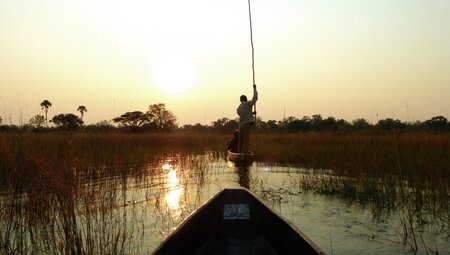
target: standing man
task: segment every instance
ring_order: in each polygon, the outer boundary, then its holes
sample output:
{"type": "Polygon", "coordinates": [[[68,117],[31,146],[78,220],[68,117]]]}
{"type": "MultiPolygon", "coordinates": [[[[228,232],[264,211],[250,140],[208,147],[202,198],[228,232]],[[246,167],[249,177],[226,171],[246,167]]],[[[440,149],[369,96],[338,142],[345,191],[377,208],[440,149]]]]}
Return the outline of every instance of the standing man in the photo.
{"type": "Polygon", "coordinates": [[[245,153],[245,154],[249,153],[249,145],[251,128],[255,121],[254,114],[257,114],[252,109],[254,105],[258,99],[258,94],[256,89],[256,85],[254,83],[253,88],[253,98],[249,101],[247,101],[247,97],[244,95],[240,95],[240,104],[237,109],[237,112],[240,118],[239,123],[239,135],[238,152],[241,153],[245,153]]]}

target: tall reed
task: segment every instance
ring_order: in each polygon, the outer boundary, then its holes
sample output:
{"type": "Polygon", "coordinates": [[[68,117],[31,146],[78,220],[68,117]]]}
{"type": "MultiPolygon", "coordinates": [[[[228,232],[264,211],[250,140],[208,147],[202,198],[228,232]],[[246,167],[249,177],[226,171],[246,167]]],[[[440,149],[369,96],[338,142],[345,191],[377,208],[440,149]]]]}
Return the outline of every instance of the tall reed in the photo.
{"type": "Polygon", "coordinates": [[[398,135],[388,134],[323,133],[307,133],[305,134],[273,135],[264,135],[258,136],[258,144],[254,147],[259,158],[277,164],[287,164],[313,169],[294,181],[300,190],[311,190],[322,193],[340,196],[363,205],[371,206],[374,218],[380,219],[385,214],[397,213],[403,228],[401,235],[404,243],[409,245],[415,253],[420,248],[433,251],[438,255],[439,250],[432,250],[433,244],[426,243],[421,235],[424,226],[441,235],[449,236],[450,226],[450,157],[450,134],[403,133],[398,135]]]}
{"type": "Polygon", "coordinates": [[[205,144],[204,136],[155,134],[151,135],[89,134],[65,133],[67,134],[0,134],[0,229],[0,254],[97,254],[101,253],[114,254],[129,254],[138,253],[138,248],[133,240],[145,230],[134,224],[141,219],[135,218],[124,205],[127,199],[127,189],[130,178],[145,178],[149,175],[161,173],[151,173],[146,165],[150,162],[158,162],[167,155],[181,151],[191,152],[213,150],[214,146],[222,143],[222,139],[216,136],[212,137],[205,144]]]}
{"type": "MultiPolygon", "coordinates": [[[[46,134],[0,134],[0,230],[0,254],[28,253],[85,254],[105,253],[112,254],[137,254],[139,247],[131,242],[145,231],[136,226],[143,223],[124,207],[127,202],[127,190],[131,179],[142,180],[159,176],[161,172],[149,172],[148,164],[160,161],[170,155],[180,153],[191,155],[209,153],[214,158],[224,157],[226,141],[232,136],[192,134],[111,134],[50,133],[46,134]]],[[[406,241],[411,244],[417,244],[419,239],[414,229],[422,221],[431,220],[440,226],[441,231],[448,231],[449,210],[450,158],[450,134],[422,134],[404,133],[395,137],[389,134],[329,133],[296,134],[258,135],[257,139],[252,139],[252,146],[259,162],[299,166],[313,170],[304,177],[295,180],[297,187],[345,197],[373,207],[374,216],[379,218],[381,213],[398,210],[403,211],[406,241]]],[[[205,173],[201,171],[186,174],[184,184],[188,188],[189,180],[194,178],[196,182],[204,182],[205,173]]],[[[203,168],[204,161],[189,157],[182,157],[196,168],[203,168]]]]}
{"type": "Polygon", "coordinates": [[[392,135],[388,134],[325,133],[307,133],[305,134],[270,135],[258,135],[257,145],[253,145],[259,160],[276,163],[301,166],[306,168],[321,169],[332,169],[335,175],[351,177],[360,180],[368,178],[383,183],[403,183],[410,187],[425,189],[448,193],[450,185],[450,178],[448,174],[450,170],[450,134],[427,134],[405,133],[398,135],[396,144],[392,135]],[[398,162],[401,166],[401,172],[399,171],[398,162]]]}

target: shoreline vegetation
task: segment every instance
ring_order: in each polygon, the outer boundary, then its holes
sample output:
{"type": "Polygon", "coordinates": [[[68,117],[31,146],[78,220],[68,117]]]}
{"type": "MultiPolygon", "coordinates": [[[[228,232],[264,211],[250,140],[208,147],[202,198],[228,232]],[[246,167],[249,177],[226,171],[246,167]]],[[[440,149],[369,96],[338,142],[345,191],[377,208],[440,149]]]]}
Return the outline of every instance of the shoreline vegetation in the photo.
{"type": "MultiPolygon", "coordinates": [[[[134,231],[113,220],[111,210],[120,204],[120,195],[113,190],[127,182],[127,176],[146,178],[159,174],[141,170],[150,162],[156,162],[165,156],[173,154],[186,155],[185,160],[190,164],[194,164],[198,175],[203,175],[204,162],[196,162],[193,156],[208,152],[217,159],[225,157],[226,142],[230,139],[230,135],[189,133],[118,133],[52,132],[38,133],[28,132],[0,133],[0,230],[0,253],[5,254],[17,253],[26,254],[33,251],[79,254],[97,253],[105,250],[112,254],[130,254],[138,247],[131,247],[127,240],[137,238],[129,235],[134,231]],[[106,177],[117,177],[117,182],[112,187],[88,184],[106,177]],[[104,237],[98,237],[93,233],[100,231],[104,237]]],[[[403,226],[401,232],[403,243],[415,251],[423,247],[432,253],[439,254],[440,250],[421,238],[421,228],[431,225],[441,235],[450,237],[449,223],[450,219],[450,133],[396,132],[309,132],[292,134],[258,134],[250,140],[258,163],[300,167],[308,170],[305,177],[293,180],[298,189],[288,191],[294,193],[309,191],[338,196],[370,207],[375,218],[394,211],[398,212],[403,226]]]]}

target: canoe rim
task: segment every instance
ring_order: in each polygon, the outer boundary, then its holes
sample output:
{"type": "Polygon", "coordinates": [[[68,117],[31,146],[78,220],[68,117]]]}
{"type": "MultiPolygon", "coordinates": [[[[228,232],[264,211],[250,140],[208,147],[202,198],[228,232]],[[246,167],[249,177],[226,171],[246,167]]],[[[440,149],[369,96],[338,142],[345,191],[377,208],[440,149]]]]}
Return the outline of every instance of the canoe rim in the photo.
{"type": "Polygon", "coordinates": [[[191,218],[195,217],[195,215],[210,204],[219,196],[223,193],[227,191],[239,190],[244,191],[248,193],[271,212],[280,218],[284,221],[307,243],[319,254],[326,255],[323,251],[296,226],[290,221],[280,214],[274,211],[267,206],[262,200],[257,197],[249,190],[245,188],[241,187],[234,187],[232,188],[225,188],[221,190],[214,195],[204,203],[198,208],[191,213],[177,226],[175,230],[164,239],[157,247],[152,254],[156,254],[168,241],[171,237],[176,235],[184,226],[188,224],[191,218]]]}

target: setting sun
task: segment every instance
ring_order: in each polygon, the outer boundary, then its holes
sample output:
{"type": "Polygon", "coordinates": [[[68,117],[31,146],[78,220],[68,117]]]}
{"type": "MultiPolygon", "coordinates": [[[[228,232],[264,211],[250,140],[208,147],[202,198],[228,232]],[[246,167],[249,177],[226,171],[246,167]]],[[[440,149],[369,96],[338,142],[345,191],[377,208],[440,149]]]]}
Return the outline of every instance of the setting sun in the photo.
{"type": "Polygon", "coordinates": [[[450,254],[450,0],[322,0],[220,0],[132,0],[0,0],[0,254],[115,254],[226,254],[231,253],[272,254],[419,254],[450,254]]]}
{"type": "Polygon", "coordinates": [[[185,91],[189,89],[192,85],[195,80],[196,76],[196,72],[193,64],[191,60],[185,57],[177,56],[162,56],[164,57],[157,58],[154,63],[152,69],[152,78],[157,86],[166,92],[171,93],[180,93],[185,91]]]}

